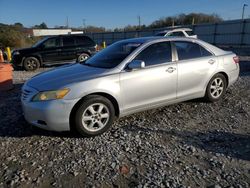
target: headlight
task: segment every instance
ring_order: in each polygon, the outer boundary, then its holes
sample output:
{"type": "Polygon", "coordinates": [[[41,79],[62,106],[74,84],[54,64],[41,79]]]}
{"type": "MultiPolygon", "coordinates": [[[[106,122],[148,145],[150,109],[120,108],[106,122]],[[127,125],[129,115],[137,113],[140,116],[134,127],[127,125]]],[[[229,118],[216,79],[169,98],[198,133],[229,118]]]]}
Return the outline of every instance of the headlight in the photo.
{"type": "Polygon", "coordinates": [[[36,102],[34,101],[45,101],[52,100],[61,99],[65,97],[70,90],[68,89],[60,89],[62,90],[48,91],[41,92],[34,96],[32,100],[32,101],[36,102]]]}
{"type": "Polygon", "coordinates": [[[12,55],[14,56],[15,55],[20,55],[20,52],[18,51],[14,51],[12,55]]]}

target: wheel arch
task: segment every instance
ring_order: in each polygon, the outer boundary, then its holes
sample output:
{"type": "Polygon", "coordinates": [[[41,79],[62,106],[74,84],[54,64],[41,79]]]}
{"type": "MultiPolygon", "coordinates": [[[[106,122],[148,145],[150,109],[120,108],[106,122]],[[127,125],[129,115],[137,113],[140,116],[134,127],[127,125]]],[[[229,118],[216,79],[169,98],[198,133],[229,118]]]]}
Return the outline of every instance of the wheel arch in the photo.
{"type": "Polygon", "coordinates": [[[24,64],[24,62],[26,58],[33,57],[37,59],[38,59],[40,66],[42,65],[42,59],[40,55],[36,54],[30,54],[32,55],[28,55],[24,57],[23,56],[22,63],[22,67],[24,64]]]}
{"type": "Polygon", "coordinates": [[[74,116],[77,110],[78,109],[85,98],[92,95],[98,95],[106,98],[111,101],[111,102],[113,105],[115,109],[115,116],[118,117],[119,117],[120,113],[119,105],[117,100],[111,95],[107,93],[103,92],[94,92],[96,93],[92,93],[85,96],[80,99],[73,107],[70,114],[70,118],[69,120],[70,126],[70,130],[74,130],[74,116]]]}
{"type": "Polygon", "coordinates": [[[228,87],[229,83],[229,77],[225,72],[222,71],[217,73],[218,74],[222,74],[226,79],[226,85],[227,83],[226,87],[228,87]]]}

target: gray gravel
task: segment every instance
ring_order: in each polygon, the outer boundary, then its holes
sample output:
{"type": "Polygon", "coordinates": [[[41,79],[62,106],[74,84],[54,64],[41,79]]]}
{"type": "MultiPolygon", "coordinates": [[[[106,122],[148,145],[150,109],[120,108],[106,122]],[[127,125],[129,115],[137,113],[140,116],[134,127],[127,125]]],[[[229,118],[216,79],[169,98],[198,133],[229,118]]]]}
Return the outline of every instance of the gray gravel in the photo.
{"type": "Polygon", "coordinates": [[[44,68],[34,73],[19,71],[14,72],[15,90],[0,93],[0,187],[82,187],[94,186],[99,187],[212,187],[216,188],[225,187],[250,187],[250,73],[243,73],[237,83],[228,90],[223,100],[216,103],[206,103],[200,100],[191,101],[140,113],[117,120],[111,130],[98,137],[90,138],[82,138],[74,133],[58,133],[45,131],[29,126],[23,119],[20,101],[20,90],[23,82],[33,75],[51,68],[44,68]]]}

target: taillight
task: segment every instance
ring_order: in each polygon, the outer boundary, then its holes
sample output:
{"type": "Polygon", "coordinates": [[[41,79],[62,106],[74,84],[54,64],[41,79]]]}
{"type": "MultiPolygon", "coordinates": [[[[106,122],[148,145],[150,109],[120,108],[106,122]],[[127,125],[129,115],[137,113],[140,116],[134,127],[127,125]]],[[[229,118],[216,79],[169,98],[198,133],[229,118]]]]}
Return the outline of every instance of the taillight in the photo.
{"type": "Polygon", "coordinates": [[[95,48],[95,49],[97,52],[101,50],[100,49],[98,45],[96,43],[95,48]]]}
{"type": "Polygon", "coordinates": [[[234,57],[233,58],[234,61],[237,65],[239,62],[240,61],[238,56],[236,56],[234,57]]]}

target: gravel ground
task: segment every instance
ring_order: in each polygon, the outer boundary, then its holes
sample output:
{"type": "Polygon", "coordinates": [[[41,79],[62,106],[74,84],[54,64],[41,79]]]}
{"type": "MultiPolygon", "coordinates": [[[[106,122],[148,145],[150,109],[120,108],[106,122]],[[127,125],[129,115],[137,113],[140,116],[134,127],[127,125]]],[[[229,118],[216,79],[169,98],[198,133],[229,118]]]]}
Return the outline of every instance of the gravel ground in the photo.
{"type": "MultiPolygon", "coordinates": [[[[215,103],[206,103],[200,100],[191,101],[152,110],[126,117],[116,121],[112,129],[100,136],[92,138],[82,138],[78,135],[73,133],[58,133],[45,131],[29,126],[23,119],[20,101],[20,90],[23,82],[35,74],[51,68],[44,68],[35,73],[31,73],[23,71],[14,71],[15,90],[0,93],[0,187],[88,187],[92,186],[99,187],[222,187],[250,187],[250,73],[242,73],[237,83],[230,87],[222,101],[215,103]]],[[[246,70],[250,69],[244,64],[246,70]]]]}

